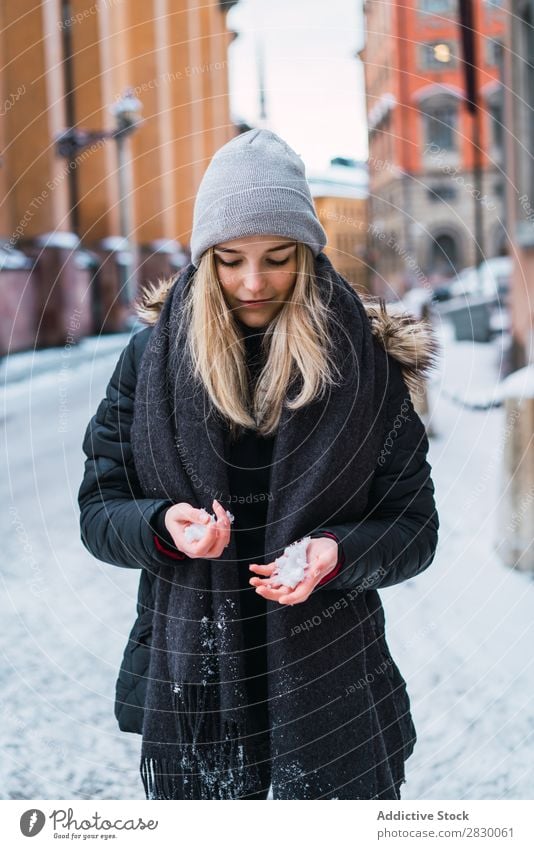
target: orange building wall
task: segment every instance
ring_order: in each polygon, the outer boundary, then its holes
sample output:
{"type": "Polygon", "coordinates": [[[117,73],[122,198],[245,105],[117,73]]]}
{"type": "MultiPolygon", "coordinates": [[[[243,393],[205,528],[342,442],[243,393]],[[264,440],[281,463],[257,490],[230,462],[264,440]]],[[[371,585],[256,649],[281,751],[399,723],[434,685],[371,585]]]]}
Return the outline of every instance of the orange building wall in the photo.
{"type": "MultiPolygon", "coordinates": [[[[92,131],[99,131],[112,128],[113,119],[108,109],[119,90],[117,77],[124,74],[124,65],[119,46],[121,32],[125,32],[127,24],[122,3],[114,7],[103,3],[98,15],[89,15],[70,27],[74,57],[73,64],[75,119],[76,125],[92,131]]],[[[79,193],[80,237],[87,245],[119,231],[118,198],[116,148],[115,143],[108,141],[98,141],[79,155],[77,173],[79,193]]],[[[73,0],[72,15],[82,15],[86,5],[83,0],[73,0]]]]}
{"type": "MultiPolygon", "coordinates": [[[[228,76],[228,46],[231,38],[218,0],[198,4],[193,0],[149,0],[145,3],[101,3],[88,15],[85,0],[71,0],[71,35],[75,123],[80,129],[111,131],[115,122],[109,108],[130,85],[141,102],[143,123],[129,139],[133,185],[133,240],[142,245],[157,239],[178,239],[187,244],[190,234],[194,196],[204,170],[215,150],[236,134],[229,113],[228,76]]],[[[22,84],[27,92],[3,120],[4,181],[8,177],[9,188],[2,207],[3,233],[8,233],[25,217],[24,235],[31,238],[53,230],[70,230],[68,163],[56,155],[53,137],[67,126],[60,0],[42,0],[20,16],[20,5],[12,1],[2,5],[2,89],[6,98],[22,84]]],[[[76,171],[78,180],[80,235],[88,247],[119,231],[117,156],[115,140],[95,143],[78,156],[76,171]]]]}
{"type": "MultiPolygon", "coordinates": [[[[428,189],[440,179],[446,182],[455,169],[470,179],[473,166],[472,120],[463,103],[464,81],[460,27],[456,16],[442,17],[424,12],[420,0],[365,0],[366,42],[360,54],[365,67],[366,101],[369,123],[369,205],[373,223],[392,239],[393,248],[386,253],[378,244],[371,244],[372,285],[379,295],[398,296],[409,286],[427,283],[426,274],[435,281],[440,271],[434,276],[436,264],[433,248],[435,234],[453,234],[456,255],[447,270],[468,266],[476,260],[473,234],[475,230],[473,197],[458,186],[452,204],[432,202],[428,189]],[[424,110],[424,92],[435,87],[445,91],[451,88],[457,94],[456,150],[444,152],[443,164],[438,150],[427,150],[424,110]],[[424,45],[442,41],[452,42],[453,64],[442,63],[435,69],[424,66],[422,60],[424,45]]],[[[500,84],[499,66],[488,60],[488,45],[492,38],[503,43],[506,13],[494,6],[490,9],[484,0],[474,0],[477,41],[478,90],[481,113],[482,191],[490,199],[483,223],[482,241],[490,256],[502,251],[502,153],[493,142],[493,121],[486,96],[500,84]]]]}
{"type": "MultiPolygon", "coordinates": [[[[0,104],[2,111],[2,118],[0,121],[0,150],[3,154],[6,144],[6,116],[16,103],[14,97],[8,101],[8,94],[6,90],[6,79],[4,74],[0,74],[0,104]]],[[[7,234],[9,224],[6,197],[8,188],[7,184],[5,162],[0,160],[0,234],[7,234]]],[[[5,39],[4,32],[5,27],[4,20],[4,6],[0,3],[0,55],[5,57],[4,40],[5,39]]]]}
{"type": "Polygon", "coordinates": [[[21,16],[19,3],[12,2],[3,5],[2,70],[4,97],[9,98],[19,91],[24,92],[2,119],[4,126],[3,167],[9,187],[3,201],[6,210],[7,226],[5,232],[9,239],[15,231],[19,237],[15,243],[55,229],[68,229],[68,195],[64,164],[55,156],[51,137],[64,127],[62,99],[62,75],[58,60],[60,53],[60,36],[52,4],[36,4],[21,16]]]}
{"type": "MultiPolygon", "coordinates": [[[[443,85],[451,85],[463,90],[464,84],[461,62],[460,32],[457,21],[433,16],[434,25],[429,25],[429,16],[419,13],[417,0],[404,0],[400,2],[369,0],[366,4],[367,26],[367,41],[362,55],[366,68],[367,107],[369,112],[382,94],[390,91],[405,109],[393,108],[391,137],[385,144],[385,150],[372,151],[376,159],[385,159],[415,174],[425,171],[421,158],[424,147],[420,114],[413,96],[423,87],[438,82],[443,85]],[[445,65],[438,70],[420,70],[420,46],[427,42],[456,39],[458,46],[455,67],[449,69],[445,65]]],[[[504,32],[504,18],[494,11],[489,16],[484,9],[484,0],[474,0],[475,30],[485,35],[478,38],[478,82],[479,88],[498,78],[497,68],[487,64],[484,46],[485,38],[502,39],[504,32]]],[[[471,117],[465,110],[461,110],[459,129],[460,139],[460,158],[465,169],[471,168],[473,163],[472,147],[469,140],[472,134],[471,117]]],[[[485,120],[482,129],[483,166],[492,165],[486,153],[488,146],[489,121],[485,120]]],[[[387,175],[382,175],[377,182],[387,182],[387,175]]]]}

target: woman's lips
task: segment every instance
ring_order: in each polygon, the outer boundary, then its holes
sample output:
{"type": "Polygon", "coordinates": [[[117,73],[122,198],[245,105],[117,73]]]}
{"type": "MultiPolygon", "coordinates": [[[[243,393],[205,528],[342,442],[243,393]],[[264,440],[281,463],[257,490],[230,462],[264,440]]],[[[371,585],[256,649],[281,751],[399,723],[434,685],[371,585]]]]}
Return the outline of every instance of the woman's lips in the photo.
{"type": "Polygon", "coordinates": [[[271,299],[263,299],[265,300],[253,301],[246,301],[240,300],[240,302],[243,306],[250,307],[257,307],[265,304],[270,302],[271,299]]]}

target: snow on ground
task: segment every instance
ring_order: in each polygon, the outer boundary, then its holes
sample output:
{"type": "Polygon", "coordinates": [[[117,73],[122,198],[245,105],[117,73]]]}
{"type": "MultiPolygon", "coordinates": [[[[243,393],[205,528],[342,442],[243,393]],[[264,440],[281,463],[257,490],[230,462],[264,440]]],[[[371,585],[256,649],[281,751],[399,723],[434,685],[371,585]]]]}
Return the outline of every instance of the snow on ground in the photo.
{"type": "Polygon", "coordinates": [[[138,774],[138,736],[120,733],[113,714],[114,686],[126,639],[135,615],[135,597],[139,573],[135,570],[119,569],[95,560],[80,544],[77,492],[83,473],[82,439],[84,431],[103,394],[117,358],[117,353],[91,361],[62,364],[35,379],[7,386],[8,406],[4,413],[6,455],[1,536],[3,543],[2,574],[2,662],[0,666],[0,744],[3,768],[0,772],[0,798],[92,798],[143,799],[144,795],[138,774]]]}
{"type": "Polygon", "coordinates": [[[5,386],[9,383],[34,379],[42,374],[48,374],[62,368],[63,364],[68,361],[70,366],[74,363],[87,363],[99,357],[114,354],[127,344],[130,334],[126,333],[114,333],[106,335],[87,337],[74,344],[67,343],[63,346],[44,349],[19,352],[6,356],[0,363],[0,386],[5,386]]]}
{"type": "Polygon", "coordinates": [[[382,591],[391,650],[408,684],[419,741],[407,765],[407,782],[403,788],[403,799],[531,799],[534,794],[534,665],[531,647],[534,641],[534,583],[530,576],[504,567],[495,551],[499,540],[500,478],[504,439],[504,414],[502,408],[472,411],[450,401],[451,396],[479,397],[493,387],[502,373],[502,350],[499,339],[488,345],[453,341],[445,326],[443,368],[431,385],[432,419],[437,435],[431,442],[430,459],[440,521],[439,547],[433,563],[425,573],[399,586],[382,591]]]}
{"type": "MultiPolygon", "coordinates": [[[[101,563],[86,552],[79,540],[77,492],[83,471],[82,438],[87,422],[96,409],[118,356],[116,351],[97,358],[58,359],[7,389],[8,407],[4,411],[6,466],[3,521],[3,617],[0,691],[1,798],[144,799],[138,771],[140,737],[119,732],[113,713],[114,684],[123,649],[134,618],[138,572],[101,563]]],[[[497,556],[500,474],[503,445],[503,408],[472,411],[455,403],[453,397],[477,397],[492,390],[502,371],[499,341],[486,345],[454,342],[444,326],[445,360],[431,387],[434,430],[430,456],[441,524],[439,546],[434,562],[423,575],[381,592],[386,610],[389,646],[407,682],[419,739],[408,765],[402,798],[532,798],[534,787],[534,666],[532,661],[534,584],[530,576],[504,568],[497,556]]]]}

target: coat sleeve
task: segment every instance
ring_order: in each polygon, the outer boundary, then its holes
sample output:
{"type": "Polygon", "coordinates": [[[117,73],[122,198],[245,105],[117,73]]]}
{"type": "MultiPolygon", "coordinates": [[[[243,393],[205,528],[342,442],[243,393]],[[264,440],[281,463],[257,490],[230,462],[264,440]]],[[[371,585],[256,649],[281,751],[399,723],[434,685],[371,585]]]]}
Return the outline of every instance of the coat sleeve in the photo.
{"type": "Polygon", "coordinates": [[[133,417],[137,365],[151,330],[147,329],[134,335],[121,354],[107,387],[105,395],[87,426],[83,442],[83,450],[86,457],[84,476],[78,493],[81,539],[88,551],[98,559],[118,566],[136,568],[152,568],[186,557],[176,549],[167,552],[165,544],[158,536],[157,518],[163,508],[172,504],[170,500],[144,498],[135,469],[130,440],[130,433],[133,417]]]}
{"type": "Polygon", "coordinates": [[[317,533],[330,532],[339,540],[341,566],[327,583],[327,589],[356,589],[360,591],[394,585],[413,577],[425,570],[433,561],[437,545],[439,521],[434,498],[434,488],[427,456],[429,445],[424,425],[414,409],[409,392],[399,367],[396,363],[393,369],[384,436],[365,514],[360,521],[332,525],[319,529],[317,533]]]}

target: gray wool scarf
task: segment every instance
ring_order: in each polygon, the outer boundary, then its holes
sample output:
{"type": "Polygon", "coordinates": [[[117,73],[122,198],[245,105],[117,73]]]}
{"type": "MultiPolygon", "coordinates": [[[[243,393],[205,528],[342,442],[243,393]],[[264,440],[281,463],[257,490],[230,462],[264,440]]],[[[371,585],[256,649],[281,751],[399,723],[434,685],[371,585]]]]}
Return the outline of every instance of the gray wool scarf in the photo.
{"type": "MultiPolygon", "coordinates": [[[[250,725],[245,683],[241,604],[234,538],[218,560],[189,559],[156,568],[154,625],[143,727],[141,772],[148,799],[237,799],[261,791],[257,764],[262,755],[250,725]]],[[[325,584],[302,603],[289,606],[267,601],[267,641],[269,710],[273,793],[275,799],[343,798],[348,799],[398,798],[398,787],[404,777],[402,728],[387,692],[377,705],[369,687],[355,687],[378,657],[375,621],[362,592],[329,590],[325,584]]],[[[329,523],[356,522],[363,515],[382,442],[385,421],[388,363],[384,348],[374,339],[362,301],[347,281],[337,273],[324,253],[315,258],[315,271],[321,295],[334,313],[330,328],[343,384],[298,411],[283,410],[273,449],[265,544],[264,563],[272,562],[291,543],[329,523]]],[[[146,497],[168,499],[210,509],[214,497],[230,508],[227,467],[228,429],[200,383],[190,378],[185,332],[179,321],[184,297],[194,283],[195,267],[190,264],[172,285],[142,359],[136,387],[132,441],[135,466],[146,497]]],[[[300,387],[300,373],[287,391],[292,398],[300,387]]]]}

